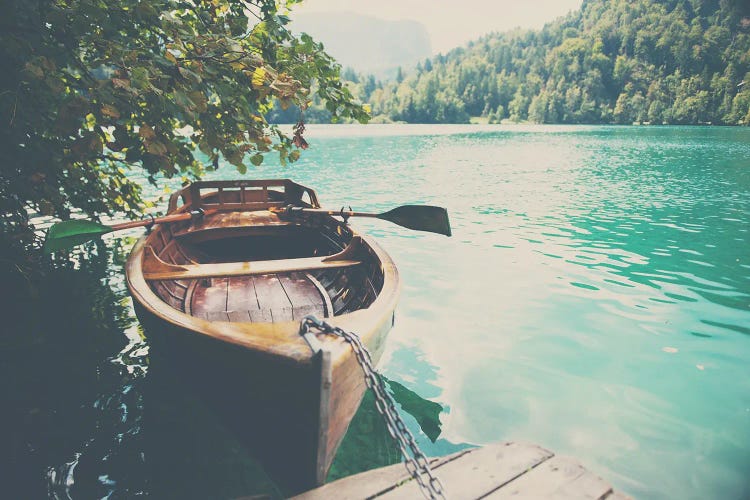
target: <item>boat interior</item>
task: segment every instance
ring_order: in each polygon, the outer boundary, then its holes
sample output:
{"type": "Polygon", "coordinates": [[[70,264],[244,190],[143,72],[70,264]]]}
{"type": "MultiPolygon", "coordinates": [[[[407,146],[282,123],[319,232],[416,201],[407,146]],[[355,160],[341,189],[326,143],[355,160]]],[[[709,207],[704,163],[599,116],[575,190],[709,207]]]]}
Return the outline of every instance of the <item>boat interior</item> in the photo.
{"type": "Polygon", "coordinates": [[[288,206],[319,207],[314,191],[288,180],[265,181],[214,181],[193,183],[170,197],[169,213],[187,210],[197,215],[191,220],[158,226],[147,237],[142,259],[143,274],[150,287],[162,300],[173,308],[199,318],[215,321],[270,323],[299,320],[310,313],[320,318],[345,314],[368,307],[377,297],[383,285],[382,265],[375,251],[345,224],[328,215],[303,216],[272,212],[268,209],[288,206]]]}

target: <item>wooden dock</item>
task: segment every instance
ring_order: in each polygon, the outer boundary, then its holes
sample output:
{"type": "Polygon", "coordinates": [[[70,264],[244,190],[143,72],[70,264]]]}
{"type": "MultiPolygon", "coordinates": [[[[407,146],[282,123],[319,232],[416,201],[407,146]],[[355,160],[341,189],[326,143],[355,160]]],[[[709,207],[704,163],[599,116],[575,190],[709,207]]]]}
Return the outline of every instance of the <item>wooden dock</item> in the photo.
{"type": "MultiPolygon", "coordinates": [[[[558,456],[548,450],[532,444],[507,442],[483,447],[464,450],[454,454],[430,459],[431,468],[445,488],[446,499],[459,499],[568,499],[623,500],[631,498],[615,491],[608,482],[586,469],[575,459],[558,456]]],[[[410,478],[403,464],[395,464],[344,478],[294,497],[298,500],[357,499],[371,498],[386,499],[417,499],[422,497],[418,484],[410,478]]]]}

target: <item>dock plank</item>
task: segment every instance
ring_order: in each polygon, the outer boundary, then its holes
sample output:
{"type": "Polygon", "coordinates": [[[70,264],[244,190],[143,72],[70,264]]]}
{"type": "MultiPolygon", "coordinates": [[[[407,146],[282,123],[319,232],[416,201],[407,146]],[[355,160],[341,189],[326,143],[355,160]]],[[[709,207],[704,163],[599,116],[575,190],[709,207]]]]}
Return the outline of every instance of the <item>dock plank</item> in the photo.
{"type": "Polygon", "coordinates": [[[603,496],[602,500],[632,500],[632,498],[620,492],[616,491],[612,491],[604,497],[603,496]]]}
{"type": "MultiPolygon", "coordinates": [[[[402,463],[375,469],[351,476],[346,477],[293,497],[293,500],[327,500],[333,498],[340,500],[350,500],[375,497],[391,489],[395,486],[410,479],[410,478],[402,463]]],[[[465,450],[443,457],[434,457],[429,459],[430,465],[433,469],[449,461],[458,458],[473,450],[465,450]]]]}
{"type": "MultiPolygon", "coordinates": [[[[574,459],[555,456],[553,452],[533,444],[513,442],[507,442],[462,451],[452,455],[430,459],[431,468],[444,486],[446,497],[451,499],[512,498],[516,500],[561,499],[632,500],[628,496],[616,491],[603,479],[586,469],[574,459]]],[[[408,476],[403,464],[395,464],[344,478],[296,496],[295,500],[352,499],[375,498],[379,500],[423,498],[418,484],[408,476]]]]}
{"type": "Polygon", "coordinates": [[[573,458],[556,456],[530,471],[486,498],[497,500],[511,498],[543,498],[561,500],[587,499],[598,500],[612,491],[611,487],[606,481],[587,470],[573,458]]]}
{"type": "MultiPolygon", "coordinates": [[[[501,446],[490,446],[475,449],[459,459],[448,462],[433,471],[447,490],[446,496],[450,498],[480,498],[496,490],[524,473],[554,456],[552,452],[535,445],[524,443],[511,442],[501,446]]],[[[378,497],[389,500],[419,498],[421,494],[418,483],[414,481],[410,481],[378,497]]]]}

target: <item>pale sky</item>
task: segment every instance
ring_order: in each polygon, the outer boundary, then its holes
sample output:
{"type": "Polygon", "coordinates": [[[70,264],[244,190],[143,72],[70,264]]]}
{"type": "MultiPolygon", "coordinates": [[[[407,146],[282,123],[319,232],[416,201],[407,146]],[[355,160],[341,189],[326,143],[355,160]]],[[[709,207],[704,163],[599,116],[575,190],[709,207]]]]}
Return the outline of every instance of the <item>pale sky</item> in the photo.
{"type": "Polygon", "coordinates": [[[408,19],[421,22],[430,34],[434,54],[447,51],[493,31],[506,31],[515,27],[528,28],[541,28],[544,24],[581,6],[582,0],[470,0],[465,3],[454,0],[306,0],[301,4],[296,6],[292,12],[292,19],[295,12],[309,12],[347,11],[387,20],[399,20],[408,19]]]}

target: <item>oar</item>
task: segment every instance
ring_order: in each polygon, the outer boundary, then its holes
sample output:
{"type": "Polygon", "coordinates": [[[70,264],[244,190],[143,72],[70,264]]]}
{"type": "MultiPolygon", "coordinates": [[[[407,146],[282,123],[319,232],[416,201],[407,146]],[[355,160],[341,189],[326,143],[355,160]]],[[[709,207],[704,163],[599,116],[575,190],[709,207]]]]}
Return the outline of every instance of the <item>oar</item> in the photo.
{"type": "Polygon", "coordinates": [[[186,220],[202,215],[213,213],[218,209],[206,209],[195,213],[187,212],[136,221],[127,222],[109,226],[95,222],[81,219],[62,221],[51,226],[48,230],[43,250],[46,254],[59,250],[68,249],[111,232],[127,229],[186,220]]]}
{"type": "Polygon", "coordinates": [[[382,219],[410,229],[431,232],[451,236],[451,230],[447,210],[442,207],[423,205],[404,205],[380,214],[340,210],[317,209],[296,207],[286,208],[272,208],[271,211],[279,213],[289,211],[293,213],[327,214],[327,215],[340,216],[345,219],[352,217],[366,217],[382,219]]]}

